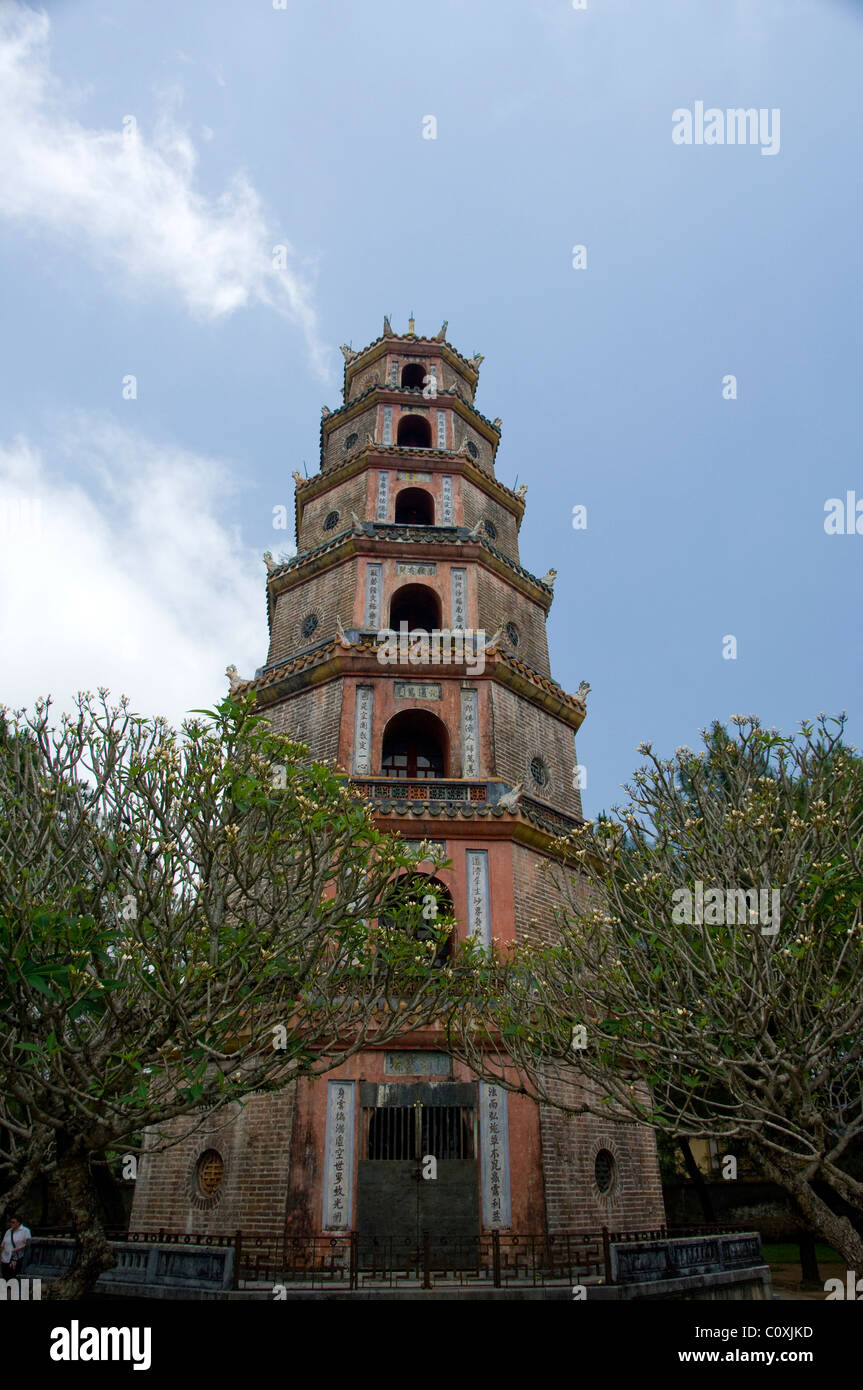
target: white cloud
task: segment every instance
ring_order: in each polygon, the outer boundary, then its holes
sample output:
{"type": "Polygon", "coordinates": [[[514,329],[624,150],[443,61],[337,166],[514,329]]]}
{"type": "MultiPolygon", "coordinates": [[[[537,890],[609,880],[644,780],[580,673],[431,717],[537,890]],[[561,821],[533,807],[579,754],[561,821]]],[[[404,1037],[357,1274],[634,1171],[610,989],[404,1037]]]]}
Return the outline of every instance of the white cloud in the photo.
{"type": "Polygon", "coordinates": [[[42,225],[87,246],[102,264],[117,267],[128,285],[170,288],[194,315],[213,319],[249,305],[263,304],[287,315],[302,327],[316,372],[327,376],[310,291],[283,236],[268,225],[258,193],[240,173],[216,199],[205,196],[195,186],[196,150],[186,131],[164,116],[149,141],[135,119],[126,117],[124,129],[87,129],[69,114],[70,99],[52,78],[49,67],[50,21],[19,3],[0,7],[0,216],[42,225]],[[287,246],[286,267],[274,269],[273,245],[287,246]]]}
{"type": "Polygon", "coordinates": [[[24,438],[0,450],[0,696],[0,704],[31,707],[37,696],[54,695],[56,710],[69,709],[76,691],[108,686],[114,701],[124,692],[142,714],[164,714],[176,725],[191,707],[209,707],[228,690],[224,667],[232,661],[246,677],[266,660],[265,570],[259,556],[242,545],[236,528],[222,520],[221,509],[238,484],[221,462],[172,446],[160,446],[106,421],[79,419],[49,458],[24,438]]]}

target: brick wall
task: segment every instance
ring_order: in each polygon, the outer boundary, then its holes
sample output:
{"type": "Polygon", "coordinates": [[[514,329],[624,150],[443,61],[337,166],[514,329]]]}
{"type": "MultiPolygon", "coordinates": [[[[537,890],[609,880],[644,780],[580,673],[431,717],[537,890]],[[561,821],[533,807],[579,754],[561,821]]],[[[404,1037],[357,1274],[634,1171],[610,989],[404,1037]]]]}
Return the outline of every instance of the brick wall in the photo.
{"type": "MultiPolygon", "coordinates": [[[[355,511],[360,519],[365,519],[366,509],[367,475],[364,470],[309,501],[304,507],[299,531],[298,552],[302,554],[323,544],[352,525],[351,511],[355,511]],[[325,531],[323,523],[331,511],[339,512],[339,519],[331,530],[325,531]]],[[[365,443],[365,434],[360,439],[365,443]]]]}
{"type": "MultiPolygon", "coordinates": [[[[595,1230],[607,1225],[611,1230],[639,1230],[655,1228],[666,1223],[654,1132],[645,1126],[620,1124],[588,1114],[571,1116],[549,1104],[541,1106],[542,1149],[548,1231],[595,1230]],[[596,1155],[602,1148],[610,1152],[614,1161],[614,1175],[611,1190],[603,1195],[596,1181],[596,1155]]],[[[587,1082],[555,1083],[550,1086],[550,1094],[559,1102],[578,1104],[589,1090],[587,1082]]]]}
{"type": "Polygon", "coordinates": [[[309,688],[291,697],[268,712],[273,728],[280,733],[286,733],[309,746],[311,756],[319,761],[337,759],[343,688],[342,680],[334,680],[309,688]]]}
{"type": "Polygon", "coordinates": [[[336,636],[336,617],[340,616],[345,627],[351,627],[351,616],[354,611],[357,586],[357,560],[353,558],[318,573],[276,597],[267,663],[283,660],[324,640],[336,636]],[[318,617],[318,625],[310,637],[304,637],[301,630],[304,619],[313,612],[318,617]]]}
{"type": "Polygon", "coordinates": [[[471,529],[482,519],[490,520],[496,529],[496,537],[487,537],[493,545],[515,563],[519,564],[518,534],[515,516],[504,507],[475,485],[465,478],[462,483],[464,525],[471,529]]]}
{"type": "MultiPolygon", "coordinates": [[[[519,630],[519,646],[513,650],[515,655],[543,675],[550,676],[550,671],[545,623],[546,615],[541,607],[497,575],[482,567],[477,567],[478,626],[484,628],[490,636],[501,622],[513,621],[519,630]]],[[[509,648],[511,644],[507,637],[503,644],[509,648]]]]}
{"type": "MultiPolygon", "coordinates": [[[[229,1234],[240,1228],[246,1235],[282,1229],[284,1223],[289,1179],[289,1162],[295,1102],[293,1087],[282,1092],[251,1097],[243,1107],[231,1106],[210,1123],[165,1151],[140,1160],[129,1228],[138,1231],[167,1231],[229,1234]],[[212,1148],[224,1161],[222,1184],[211,1198],[203,1194],[197,1184],[196,1167],[201,1154],[212,1148]]],[[[188,1119],[177,1119],[162,1128],[172,1138],[189,1129],[188,1119]]],[[[156,1138],[152,1130],[145,1139],[151,1148],[156,1138]]]]}
{"type": "Polygon", "coordinates": [[[569,726],[506,687],[495,683],[492,694],[496,767],[497,775],[512,785],[522,781],[526,794],[569,815],[581,816],[580,791],[572,786],[575,757],[573,731],[569,726]],[[543,786],[536,786],[530,768],[531,760],[540,756],[548,770],[550,780],[543,786]]]}
{"type": "Polygon", "coordinates": [[[331,429],[326,438],[325,452],[321,462],[321,471],[327,471],[338,467],[357,452],[366,442],[367,434],[375,435],[377,415],[376,397],[372,395],[359,411],[331,429]],[[355,433],[358,437],[357,443],[346,451],[345,446],[348,437],[355,433]]]}

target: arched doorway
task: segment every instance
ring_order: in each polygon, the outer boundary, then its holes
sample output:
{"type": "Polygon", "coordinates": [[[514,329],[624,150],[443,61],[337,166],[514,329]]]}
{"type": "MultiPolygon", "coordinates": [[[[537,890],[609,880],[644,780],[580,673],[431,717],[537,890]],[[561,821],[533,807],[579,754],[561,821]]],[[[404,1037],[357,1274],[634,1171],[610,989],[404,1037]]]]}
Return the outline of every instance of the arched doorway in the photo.
{"type": "Polygon", "coordinates": [[[417,488],[405,488],[396,495],[395,510],[395,524],[420,525],[434,525],[434,501],[431,495],[423,489],[417,488]]]}
{"type": "Polygon", "coordinates": [[[419,449],[427,449],[431,447],[431,427],[429,421],[422,416],[414,415],[401,416],[398,424],[397,443],[399,447],[419,449]]]}
{"type": "Polygon", "coordinates": [[[447,776],[448,746],[449,742],[446,727],[442,721],[428,711],[411,709],[394,716],[384,730],[381,757],[381,776],[391,779],[417,778],[423,780],[433,780],[447,776]]]}
{"type": "Polygon", "coordinates": [[[407,622],[407,632],[421,630],[429,633],[441,628],[441,605],[437,594],[427,586],[419,584],[408,584],[395,591],[391,598],[389,620],[389,626],[394,632],[399,632],[401,622],[407,622]]]}
{"type": "Polygon", "coordinates": [[[403,367],[401,375],[401,387],[411,389],[423,389],[425,378],[425,369],[421,364],[409,363],[403,367]]]}

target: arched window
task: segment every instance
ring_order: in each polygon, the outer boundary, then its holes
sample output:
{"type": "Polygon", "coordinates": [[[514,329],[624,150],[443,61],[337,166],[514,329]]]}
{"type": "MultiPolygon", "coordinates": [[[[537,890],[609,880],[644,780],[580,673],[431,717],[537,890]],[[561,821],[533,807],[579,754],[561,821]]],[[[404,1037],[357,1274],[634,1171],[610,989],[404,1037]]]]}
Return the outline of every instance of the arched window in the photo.
{"type": "Polygon", "coordinates": [[[395,505],[395,524],[416,525],[434,525],[434,501],[431,495],[423,489],[417,488],[406,488],[397,493],[395,505]]]}
{"type": "MultiPolygon", "coordinates": [[[[383,926],[410,925],[413,935],[417,941],[433,940],[440,927],[440,919],[453,916],[453,901],[449,890],[439,879],[417,874],[412,876],[404,902],[406,911],[401,907],[389,917],[385,913],[380,917],[383,926]]],[[[441,965],[449,958],[452,950],[452,937],[447,937],[438,947],[432,964],[441,965]]]]}
{"type": "Polygon", "coordinates": [[[441,627],[441,607],[439,598],[432,589],[420,584],[408,584],[399,589],[393,594],[390,606],[389,627],[399,633],[402,620],[408,623],[407,632],[419,630],[430,632],[441,627]]]}
{"type": "Polygon", "coordinates": [[[424,368],[421,364],[409,363],[402,368],[401,379],[401,385],[404,388],[415,389],[422,389],[426,373],[424,368]]]}
{"type": "Polygon", "coordinates": [[[382,776],[391,779],[415,778],[431,780],[446,777],[447,747],[448,742],[445,725],[436,716],[427,711],[411,709],[397,715],[385,727],[382,748],[382,776]]]}
{"type": "Polygon", "coordinates": [[[414,415],[401,416],[398,426],[397,443],[399,447],[419,449],[427,449],[431,447],[431,427],[429,421],[422,416],[414,415]]]}

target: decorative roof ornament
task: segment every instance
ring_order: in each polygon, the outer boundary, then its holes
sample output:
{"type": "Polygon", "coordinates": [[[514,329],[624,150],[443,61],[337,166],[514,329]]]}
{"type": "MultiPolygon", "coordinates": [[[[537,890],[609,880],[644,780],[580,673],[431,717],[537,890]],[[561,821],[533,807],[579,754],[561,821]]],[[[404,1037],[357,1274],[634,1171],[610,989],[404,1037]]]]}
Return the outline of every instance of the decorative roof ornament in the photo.
{"type": "Polygon", "coordinates": [[[268,573],[271,574],[279,567],[274,559],[271,551],[268,550],[263,553],[263,557],[268,573]]]}
{"type": "Polygon", "coordinates": [[[322,419],[326,419],[333,413],[330,408],[326,405],[321,405],[321,413],[322,419]]]}
{"type": "Polygon", "coordinates": [[[446,334],[448,326],[448,321],[444,320],[440,329],[432,341],[442,342],[446,340],[446,334]]]}
{"type": "Polygon", "coordinates": [[[575,693],[575,697],[581,704],[586,706],[586,698],[591,689],[590,685],[587,681],[582,680],[579,685],[577,690],[575,693]]]}
{"type": "Polygon", "coordinates": [[[518,496],[523,500],[526,496],[528,489],[528,484],[522,484],[516,491],[518,496]]]}
{"type": "Polygon", "coordinates": [[[364,526],[355,511],[351,512],[353,527],[353,534],[357,536],[364,535],[365,533],[364,526]]]}
{"type": "Polygon", "coordinates": [[[383,325],[383,336],[388,337],[395,336],[390,321],[389,316],[385,314],[383,325]]]}
{"type": "Polygon", "coordinates": [[[502,421],[501,417],[496,417],[492,422],[492,426],[499,432],[501,431],[502,421]]]}
{"type": "Polygon", "coordinates": [[[494,634],[485,644],[485,650],[487,653],[495,650],[505,634],[505,624],[500,624],[494,634]]]}
{"type": "Polygon", "coordinates": [[[346,634],[340,617],[338,614],[336,618],[337,637],[339,644],[344,648],[348,648],[352,645],[350,640],[346,634]]]}
{"type": "Polygon", "coordinates": [[[377,444],[375,439],[371,432],[367,432],[367,445],[372,448],[376,448],[377,444]]]}
{"type": "Polygon", "coordinates": [[[471,538],[478,539],[485,526],[485,522],[482,517],[471,530],[469,534],[471,538]]]}
{"type": "Polygon", "coordinates": [[[412,312],[409,318],[408,335],[411,336],[415,336],[415,320],[412,312]]]}
{"type": "Polygon", "coordinates": [[[542,578],[542,582],[552,588],[553,588],[557,574],[557,570],[555,568],[551,568],[542,578]]]}
{"type": "Polygon", "coordinates": [[[523,783],[519,782],[517,785],[498,799],[497,806],[507,811],[514,812],[517,810],[519,800],[523,791],[523,783]]]}
{"type": "Polygon", "coordinates": [[[477,370],[478,370],[481,364],[484,359],[484,355],[480,353],[475,353],[469,360],[471,365],[477,370]]]}
{"type": "Polygon", "coordinates": [[[305,480],[298,470],[294,469],[292,473],[293,478],[297,486],[303,484],[305,480]]]}
{"type": "Polygon", "coordinates": [[[230,686],[230,692],[233,696],[244,682],[239,675],[236,665],[227,665],[225,673],[228,678],[230,686]]]}
{"type": "Polygon", "coordinates": [[[358,357],[361,355],[349,346],[344,344],[339,347],[347,364],[349,364],[358,357]]]}

